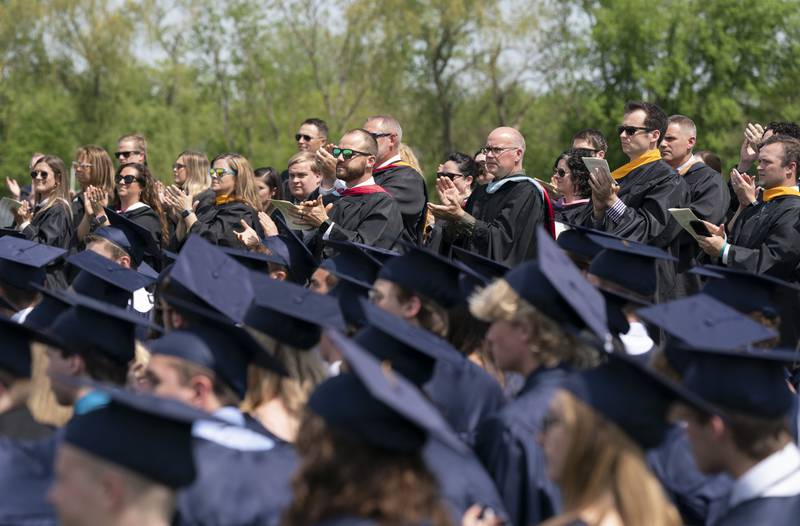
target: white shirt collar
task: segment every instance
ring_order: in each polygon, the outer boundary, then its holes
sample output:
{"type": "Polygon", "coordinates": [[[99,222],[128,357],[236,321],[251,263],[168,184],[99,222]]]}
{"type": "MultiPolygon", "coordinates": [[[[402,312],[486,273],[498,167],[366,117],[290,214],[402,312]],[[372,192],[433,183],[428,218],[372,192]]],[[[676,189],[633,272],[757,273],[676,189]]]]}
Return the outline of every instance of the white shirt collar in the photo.
{"type": "Polygon", "coordinates": [[[377,167],[379,169],[394,163],[402,161],[401,160],[401,158],[399,154],[392,157],[377,167]]]}
{"type": "Polygon", "coordinates": [[[148,207],[150,206],[145,203],[140,201],[140,202],[135,203],[123,211],[128,212],[129,212],[142,208],[150,208],[148,207]]]}
{"type": "Polygon", "coordinates": [[[353,187],[350,188],[355,188],[370,185],[374,185],[376,184],[373,177],[370,177],[370,178],[363,182],[353,186],[353,187]]]}
{"type": "Polygon", "coordinates": [[[620,338],[624,345],[627,355],[641,355],[653,349],[654,343],[650,337],[644,324],[635,320],[629,323],[629,331],[624,334],[620,334],[620,338]]]}
{"type": "Polygon", "coordinates": [[[192,436],[212,442],[227,448],[242,451],[266,451],[275,447],[275,442],[268,437],[245,427],[245,418],[239,409],[231,406],[225,406],[213,412],[213,416],[229,424],[216,421],[204,420],[197,420],[192,427],[192,436]]]}
{"type": "Polygon", "coordinates": [[[728,510],[742,502],[763,497],[773,497],[792,496],[800,494],[800,451],[794,443],[790,442],[785,447],[769,456],[751,468],[734,483],[728,498],[728,510]]]}
{"type": "Polygon", "coordinates": [[[27,317],[34,308],[34,306],[31,306],[18,311],[11,316],[11,321],[13,321],[21,324],[24,323],[27,317]]]}

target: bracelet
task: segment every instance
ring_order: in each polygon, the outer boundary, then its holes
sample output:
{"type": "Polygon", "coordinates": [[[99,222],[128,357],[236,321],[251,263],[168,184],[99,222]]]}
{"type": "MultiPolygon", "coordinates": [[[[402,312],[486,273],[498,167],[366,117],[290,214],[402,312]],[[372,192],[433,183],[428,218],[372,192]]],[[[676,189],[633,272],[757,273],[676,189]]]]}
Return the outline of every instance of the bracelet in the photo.
{"type": "Polygon", "coordinates": [[[723,258],[725,250],[728,246],[728,242],[726,240],[722,246],[720,250],[719,255],[718,257],[721,259],[723,258]]]}

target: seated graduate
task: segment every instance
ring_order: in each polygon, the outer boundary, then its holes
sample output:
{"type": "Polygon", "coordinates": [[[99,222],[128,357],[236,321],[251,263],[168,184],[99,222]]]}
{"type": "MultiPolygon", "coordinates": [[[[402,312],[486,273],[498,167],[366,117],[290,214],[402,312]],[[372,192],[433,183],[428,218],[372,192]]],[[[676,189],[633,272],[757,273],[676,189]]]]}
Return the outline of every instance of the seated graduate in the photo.
{"type": "MultiPolygon", "coordinates": [[[[420,328],[410,326],[406,321],[364,301],[361,305],[364,321],[364,327],[354,335],[352,340],[384,364],[391,366],[393,370],[421,390],[431,379],[442,364],[458,366],[463,360],[447,342],[420,328]]],[[[463,515],[469,507],[477,502],[490,508],[499,517],[507,517],[502,500],[492,480],[472,451],[456,454],[450,449],[435,441],[431,441],[425,447],[423,454],[426,464],[437,479],[442,493],[454,518],[454,523],[459,523],[463,515]]],[[[440,403],[431,397],[432,403],[447,421],[451,420],[451,407],[440,403]]],[[[461,396],[464,390],[460,389],[454,396],[461,396]]]]}
{"type": "Polygon", "coordinates": [[[52,155],[44,155],[34,166],[31,172],[32,188],[34,196],[34,204],[32,208],[27,200],[14,211],[17,228],[27,239],[51,246],[68,249],[72,246],[75,226],[73,224],[72,213],[69,201],[68,172],[64,163],[60,158],[52,155]]]}
{"type": "MultiPolygon", "coordinates": [[[[215,194],[210,188],[211,180],[209,173],[210,163],[205,153],[190,150],[186,150],[179,155],[172,166],[173,184],[165,189],[165,193],[175,193],[180,196],[188,196],[192,203],[192,208],[196,214],[202,214],[214,204],[215,194]]],[[[170,249],[177,250],[186,236],[186,225],[179,214],[183,211],[167,205],[165,200],[165,211],[168,215],[171,229],[170,249]]]]}
{"type": "Polygon", "coordinates": [[[728,472],[735,480],[718,516],[709,518],[708,524],[727,526],[766,524],[780,526],[796,524],[800,506],[800,452],[790,436],[786,415],[792,410],[794,395],[787,384],[784,365],[796,361],[796,352],[789,350],[725,350],[702,348],[688,349],[691,356],[682,381],[690,394],[678,401],[678,417],[685,422],[688,439],[698,466],[704,473],[728,472]]]}
{"type": "Polygon", "coordinates": [[[115,172],[113,162],[107,151],[100,146],[92,145],[85,145],[78,148],[72,165],[75,173],[75,179],[78,184],[78,190],[71,202],[73,217],[73,227],[77,230],[84,216],[85,210],[86,191],[90,187],[100,188],[109,196],[113,195],[114,189],[114,178],[115,172]]]}
{"type": "Polygon", "coordinates": [[[155,283],[156,279],[117,264],[103,256],[91,250],[85,250],[67,258],[68,268],[78,269],[71,283],[71,289],[78,293],[124,309],[130,307],[138,312],[147,313],[152,307],[152,303],[148,302],[137,307],[134,301],[134,294],[138,291],[155,283]]]}
{"type": "Polygon", "coordinates": [[[591,195],[591,188],[589,184],[589,172],[581,157],[592,157],[592,150],[584,149],[570,149],[559,155],[553,168],[553,172],[551,181],[562,196],[553,203],[554,220],[565,224],[580,224],[585,216],[591,213],[590,199],[591,195]]]}
{"type": "MultiPolygon", "coordinates": [[[[466,301],[460,282],[462,273],[467,269],[456,261],[452,261],[421,247],[409,247],[409,253],[390,259],[383,265],[374,283],[370,298],[377,306],[452,342],[449,323],[450,314],[466,301]]],[[[454,354],[451,360],[437,362],[435,375],[424,389],[436,405],[442,409],[450,425],[467,444],[473,445],[475,432],[483,420],[488,418],[504,405],[505,398],[498,382],[483,369],[468,359],[462,349],[453,348],[454,354]]]]}
{"type": "Polygon", "coordinates": [[[413,386],[339,335],[332,332],[328,337],[346,358],[350,372],[325,380],[312,394],[298,436],[297,447],[300,463],[292,484],[294,497],[284,516],[284,523],[298,526],[330,523],[341,524],[429,524],[433,526],[445,526],[451,523],[434,477],[425,465],[421,452],[427,441],[437,439],[461,452],[466,448],[452,433],[433,407],[413,386]]]}
{"type": "Polygon", "coordinates": [[[316,230],[318,240],[328,239],[357,242],[385,248],[393,248],[403,233],[403,222],[398,205],[389,193],[380,186],[376,184],[372,174],[378,149],[376,141],[369,132],[362,129],[355,129],[344,134],[339,144],[330,151],[337,160],[336,177],[347,184],[347,189],[339,191],[340,198],[333,203],[326,205],[321,196],[314,201],[308,201],[300,205],[300,215],[297,219],[300,223],[316,230]]]}
{"type": "MultiPolygon", "coordinates": [[[[10,236],[0,237],[0,313],[19,323],[23,323],[27,316],[39,301],[41,296],[39,290],[36,286],[43,286],[48,282],[53,283],[52,276],[47,273],[48,267],[59,259],[67,252],[63,249],[49,246],[10,236]]],[[[59,279],[56,286],[61,284],[59,279]]]]}
{"type": "Polygon", "coordinates": [[[642,450],[659,445],[669,428],[667,414],[676,395],[670,384],[631,358],[620,354],[609,354],[607,363],[596,368],[572,374],[554,394],[540,430],[540,438],[547,460],[547,471],[560,487],[564,506],[563,514],[542,523],[547,526],[587,526],[591,524],[644,524],[656,526],[676,526],[682,523],[679,515],[656,478],[648,469],[642,450]]]}
{"type": "Polygon", "coordinates": [[[320,168],[317,164],[315,154],[308,151],[301,151],[291,157],[288,162],[288,181],[289,196],[287,196],[290,201],[296,204],[311,200],[315,200],[320,195],[319,190],[322,174],[320,168]]]}
{"type": "Polygon", "coordinates": [[[196,470],[191,452],[191,426],[205,417],[204,413],[175,402],[116,389],[99,387],[87,396],[66,428],[56,458],[56,476],[49,496],[55,507],[61,524],[84,526],[98,523],[113,526],[132,524],[166,526],[170,524],[175,510],[176,490],[190,484],[195,478],[196,470]]]}
{"type": "Polygon", "coordinates": [[[569,369],[593,366],[598,360],[597,351],[580,338],[590,338],[604,342],[608,339],[603,297],[589,284],[543,229],[538,229],[538,263],[530,261],[514,268],[504,276],[470,298],[470,308],[477,318],[492,323],[486,336],[500,370],[519,373],[525,377],[525,382],[515,399],[498,412],[488,417],[478,430],[475,446],[476,452],[494,479],[503,498],[513,524],[519,526],[538,523],[558,513],[560,503],[558,493],[546,473],[544,456],[541,447],[531,438],[538,432],[553,394],[567,376],[569,369]]]}
{"type": "Polygon", "coordinates": [[[231,247],[242,247],[234,229],[241,228],[242,221],[256,230],[260,238],[264,235],[258,219],[258,213],[261,208],[252,168],[246,158],[236,153],[223,153],[212,159],[210,172],[211,178],[211,189],[215,195],[214,205],[203,211],[195,211],[191,197],[182,192],[165,192],[164,197],[166,202],[172,209],[177,210],[188,233],[198,234],[213,244],[231,247]]]}

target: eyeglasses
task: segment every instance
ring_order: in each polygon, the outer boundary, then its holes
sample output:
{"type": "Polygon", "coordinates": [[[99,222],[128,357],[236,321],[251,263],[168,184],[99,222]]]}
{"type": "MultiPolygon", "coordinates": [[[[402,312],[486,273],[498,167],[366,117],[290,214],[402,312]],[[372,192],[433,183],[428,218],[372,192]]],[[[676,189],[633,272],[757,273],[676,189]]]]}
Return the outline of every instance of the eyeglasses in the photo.
{"type": "Polygon", "coordinates": [[[556,176],[562,178],[566,176],[568,174],[567,173],[564,169],[560,169],[560,168],[553,171],[553,176],[556,177],[556,176]]]}
{"type": "Polygon", "coordinates": [[[141,151],[135,150],[131,151],[119,151],[115,152],[115,157],[119,158],[123,158],[127,159],[128,158],[132,155],[141,153],[141,151]]]}
{"type": "Polygon", "coordinates": [[[175,171],[177,171],[186,167],[184,164],[178,163],[174,163],[172,166],[172,170],[175,171]]]}
{"type": "Polygon", "coordinates": [[[437,178],[445,177],[452,180],[453,179],[457,177],[464,177],[464,175],[459,173],[439,172],[437,172],[437,178]]]}
{"type": "Polygon", "coordinates": [[[313,137],[309,135],[303,134],[299,134],[299,133],[295,135],[295,140],[298,142],[302,139],[307,142],[309,142],[312,140],[316,139],[316,137],[313,137]]]}
{"type": "Polygon", "coordinates": [[[84,163],[72,162],[72,166],[74,170],[83,169],[83,170],[90,169],[93,165],[89,163],[84,163]]]}
{"type": "Polygon", "coordinates": [[[136,176],[132,175],[119,175],[114,178],[117,185],[123,183],[128,186],[134,182],[138,182],[142,185],[142,181],[136,176]]]}
{"type": "Polygon", "coordinates": [[[39,170],[31,170],[30,175],[31,179],[36,179],[40,178],[44,180],[48,178],[49,174],[48,172],[39,170]]]}
{"type": "Polygon", "coordinates": [[[214,179],[220,179],[227,175],[236,175],[236,172],[227,169],[219,168],[210,168],[209,173],[210,177],[214,179]]]}
{"type": "Polygon", "coordinates": [[[516,147],[495,147],[485,146],[480,149],[480,153],[488,156],[490,154],[495,157],[499,157],[502,153],[508,150],[516,149],[516,147]]]}
{"type": "Polygon", "coordinates": [[[644,131],[648,132],[652,131],[652,128],[645,127],[629,126],[620,125],[617,128],[618,135],[622,135],[624,132],[628,136],[633,136],[639,131],[644,131]]]}
{"type": "Polygon", "coordinates": [[[369,133],[376,141],[380,138],[390,136],[394,134],[387,132],[369,132],[369,133]]]}
{"type": "Polygon", "coordinates": [[[358,155],[368,156],[372,154],[347,148],[343,149],[342,148],[334,147],[331,152],[334,157],[337,158],[341,155],[345,161],[350,160],[353,156],[358,155]]]}

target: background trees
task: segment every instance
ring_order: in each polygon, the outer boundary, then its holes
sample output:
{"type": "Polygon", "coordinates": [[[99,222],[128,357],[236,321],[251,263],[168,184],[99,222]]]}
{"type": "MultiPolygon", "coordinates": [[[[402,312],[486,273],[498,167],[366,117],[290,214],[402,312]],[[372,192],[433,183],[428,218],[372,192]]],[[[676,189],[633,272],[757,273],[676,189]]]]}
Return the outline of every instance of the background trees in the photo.
{"type": "Polygon", "coordinates": [[[188,147],[213,154],[234,149],[250,157],[255,165],[282,166],[294,150],[293,133],[300,120],[314,115],[329,121],[334,137],[374,113],[394,113],[404,125],[405,141],[415,149],[430,176],[444,153],[456,149],[474,153],[492,127],[503,123],[521,128],[528,141],[527,172],[547,179],[554,159],[577,129],[592,125],[610,136],[612,165],[623,161],[613,134],[624,100],[641,97],[659,103],[670,113],[686,113],[699,123],[698,148],[717,150],[729,167],[737,154],[744,121],[800,120],[800,105],[794,95],[800,78],[797,1],[791,0],[753,1],[735,0],[667,0],[655,3],[642,0],[231,0],[222,3],[212,0],[7,0],[0,4],[0,164],[4,174],[27,182],[27,161],[34,150],[54,153],[69,161],[80,144],[97,143],[113,151],[117,136],[134,130],[146,134],[151,146],[150,158],[156,175],[167,180],[174,156],[188,147]]]}

